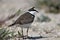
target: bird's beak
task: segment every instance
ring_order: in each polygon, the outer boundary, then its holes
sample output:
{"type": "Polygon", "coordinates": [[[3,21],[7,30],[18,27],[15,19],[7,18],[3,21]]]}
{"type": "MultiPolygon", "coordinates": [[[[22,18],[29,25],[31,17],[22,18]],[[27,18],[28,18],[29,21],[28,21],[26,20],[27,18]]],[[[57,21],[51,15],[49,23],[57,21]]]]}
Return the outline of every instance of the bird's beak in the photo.
{"type": "Polygon", "coordinates": [[[40,13],[38,11],[35,12],[40,13]]]}

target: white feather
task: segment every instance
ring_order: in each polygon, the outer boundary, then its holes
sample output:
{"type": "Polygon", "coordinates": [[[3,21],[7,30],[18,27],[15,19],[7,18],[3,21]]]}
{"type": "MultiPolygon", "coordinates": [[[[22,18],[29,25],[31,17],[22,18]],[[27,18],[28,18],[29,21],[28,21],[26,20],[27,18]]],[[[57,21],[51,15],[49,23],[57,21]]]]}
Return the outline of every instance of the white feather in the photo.
{"type": "Polygon", "coordinates": [[[29,13],[32,13],[30,14],[35,15],[36,11],[29,11],[29,13]]]}

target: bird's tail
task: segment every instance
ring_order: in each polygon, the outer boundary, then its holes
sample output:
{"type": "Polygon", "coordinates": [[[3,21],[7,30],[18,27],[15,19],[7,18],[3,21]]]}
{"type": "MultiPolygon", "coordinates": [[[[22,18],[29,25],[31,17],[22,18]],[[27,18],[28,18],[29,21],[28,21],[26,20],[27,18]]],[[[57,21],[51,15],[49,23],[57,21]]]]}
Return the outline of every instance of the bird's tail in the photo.
{"type": "Polygon", "coordinates": [[[9,27],[14,26],[16,24],[14,23],[8,26],[9,27]]]}

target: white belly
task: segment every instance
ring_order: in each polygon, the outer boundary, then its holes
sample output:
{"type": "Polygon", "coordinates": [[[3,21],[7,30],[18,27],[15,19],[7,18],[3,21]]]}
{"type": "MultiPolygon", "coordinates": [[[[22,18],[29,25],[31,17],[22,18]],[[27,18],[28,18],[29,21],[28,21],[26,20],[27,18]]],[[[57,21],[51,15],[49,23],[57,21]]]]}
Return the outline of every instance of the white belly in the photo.
{"type": "Polygon", "coordinates": [[[31,26],[31,22],[30,24],[25,24],[19,26],[22,28],[30,28],[31,26]]]}

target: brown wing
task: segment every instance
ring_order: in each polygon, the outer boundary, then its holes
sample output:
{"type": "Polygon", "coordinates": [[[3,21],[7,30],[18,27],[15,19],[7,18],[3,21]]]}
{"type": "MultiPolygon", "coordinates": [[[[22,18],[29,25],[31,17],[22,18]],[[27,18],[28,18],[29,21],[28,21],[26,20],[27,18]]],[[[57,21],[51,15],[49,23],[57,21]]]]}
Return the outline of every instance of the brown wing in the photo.
{"type": "Polygon", "coordinates": [[[32,23],[34,19],[34,15],[33,15],[28,12],[22,15],[17,19],[15,23],[18,24],[25,24],[32,23]]]}

